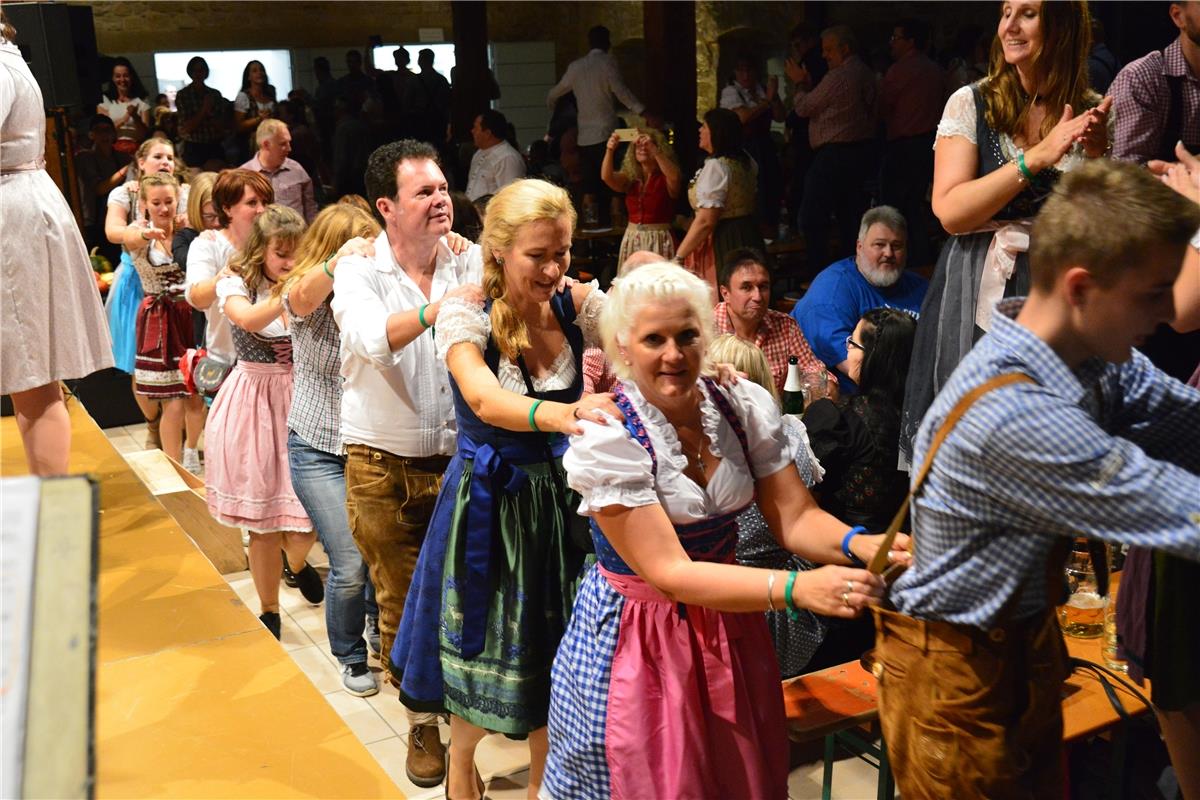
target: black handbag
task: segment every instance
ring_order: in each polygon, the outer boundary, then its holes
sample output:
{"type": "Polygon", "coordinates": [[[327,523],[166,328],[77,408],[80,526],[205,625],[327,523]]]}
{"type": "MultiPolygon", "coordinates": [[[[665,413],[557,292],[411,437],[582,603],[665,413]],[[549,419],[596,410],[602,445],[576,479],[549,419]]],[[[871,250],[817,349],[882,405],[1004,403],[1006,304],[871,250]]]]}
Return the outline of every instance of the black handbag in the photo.
{"type": "Polygon", "coordinates": [[[202,394],[214,397],[228,376],[234,365],[209,355],[205,353],[199,360],[193,372],[193,380],[197,390],[202,394]]]}

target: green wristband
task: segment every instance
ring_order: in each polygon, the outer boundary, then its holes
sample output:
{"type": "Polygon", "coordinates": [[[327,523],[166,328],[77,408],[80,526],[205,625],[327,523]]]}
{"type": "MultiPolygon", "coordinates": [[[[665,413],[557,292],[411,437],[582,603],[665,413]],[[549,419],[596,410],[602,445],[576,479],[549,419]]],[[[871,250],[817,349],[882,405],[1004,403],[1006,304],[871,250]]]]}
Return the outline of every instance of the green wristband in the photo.
{"type": "Polygon", "coordinates": [[[789,618],[794,621],[798,621],[800,617],[793,598],[793,589],[798,573],[797,571],[790,571],[788,577],[785,587],[785,597],[786,611],[789,618]]]}
{"type": "Polygon", "coordinates": [[[418,310],[418,319],[423,328],[428,329],[431,325],[425,320],[424,316],[425,310],[428,308],[429,304],[425,304],[420,306],[418,310]]]}
{"type": "Polygon", "coordinates": [[[324,272],[331,281],[334,280],[334,275],[329,269],[328,265],[333,256],[332,256],[324,261],[322,267],[324,272]]]}
{"type": "Polygon", "coordinates": [[[1030,182],[1034,179],[1034,175],[1026,165],[1024,153],[1022,152],[1018,154],[1017,163],[1018,168],[1022,175],[1030,182]]]}
{"type": "Polygon", "coordinates": [[[543,401],[542,399],[535,399],[529,409],[528,418],[528,422],[531,429],[536,432],[540,432],[540,429],[537,424],[535,418],[536,411],[543,401]]]}

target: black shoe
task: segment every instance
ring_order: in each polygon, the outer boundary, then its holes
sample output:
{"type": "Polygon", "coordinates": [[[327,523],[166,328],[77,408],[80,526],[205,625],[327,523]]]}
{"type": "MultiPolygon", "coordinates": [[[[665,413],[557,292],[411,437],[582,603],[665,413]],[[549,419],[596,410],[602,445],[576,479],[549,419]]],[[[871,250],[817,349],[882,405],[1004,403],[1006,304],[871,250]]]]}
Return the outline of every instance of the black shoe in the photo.
{"type": "Polygon", "coordinates": [[[286,585],[293,588],[298,588],[305,599],[312,604],[320,604],[324,598],[324,589],[322,580],[317,570],[306,562],[303,568],[299,572],[293,573],[289,566],[285,555],[283,562],[283,579],[286,585]]]}
{"type": "Polygon", "coordinates": [[[281,637],[281,618],[279,613],[275,612],[265,612],[259,616],[260,621],[271,633],[278,641],[281,637]]]}

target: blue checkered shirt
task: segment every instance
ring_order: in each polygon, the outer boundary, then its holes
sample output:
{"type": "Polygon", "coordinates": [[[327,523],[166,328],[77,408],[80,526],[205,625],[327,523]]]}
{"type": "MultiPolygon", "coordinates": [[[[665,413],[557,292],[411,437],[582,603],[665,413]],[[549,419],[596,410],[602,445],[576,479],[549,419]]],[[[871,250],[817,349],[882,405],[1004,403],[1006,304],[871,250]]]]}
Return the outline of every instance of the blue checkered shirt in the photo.
{"type": "Polygon", "coordinates": [[[1091,359],[1072,371],[1043,340],[1013,320],[1024,303],[1021,297],[999,302],[992,329],[965,357],[924,417],[914,444],[914,465],[921,465],[933,437],[954,405],[966,393],[994,376],[1019,371],[1036,381],[995,389],[977,400],[940,447],[919,497],[912,503],[916,562],[894,585],[891,600],[901,612],[917,618],[988,627],[1002,620],[1024,619],[1046,608],[1045,562],[1057,537],[1085,537],[1157,548],[1197,561],[1200,555],[1200,392],[1166,376],[1138,352],[1122,365],[1091,359]]]}
{"type": "Polygon", "coordinates": [[[340,424],[342,387],[339,332],[328,302],[324,302],[306,316],[297,316],[291,307],[289,295],[286,291],[282,298],[284,307],[290,318],[293,349],[293,397],[288,419],[288,427],[315,449],[335,455],[342,455],[340,424]]]}

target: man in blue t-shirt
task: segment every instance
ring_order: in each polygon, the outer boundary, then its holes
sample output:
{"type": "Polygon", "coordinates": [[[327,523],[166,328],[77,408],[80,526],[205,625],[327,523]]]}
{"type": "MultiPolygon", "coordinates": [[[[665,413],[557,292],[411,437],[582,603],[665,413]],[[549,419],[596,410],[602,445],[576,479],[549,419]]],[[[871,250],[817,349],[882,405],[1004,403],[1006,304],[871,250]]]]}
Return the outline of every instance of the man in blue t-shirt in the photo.
{"type": "Polygon", "coordinates": [[[928,284],[925,278],[906,271],[907,225],[904,217],[892,206],[878,206],[867,211],[861,219],[855,257],[837,261],[819,273],[792,313],[816,356],[838,374],[840,392],[853,395],[857,387],[846,375],[848,347],[860,346],[848,339],[862,315],[869,310],[880,307],[900,308],[918,317],[928,284]]]}

